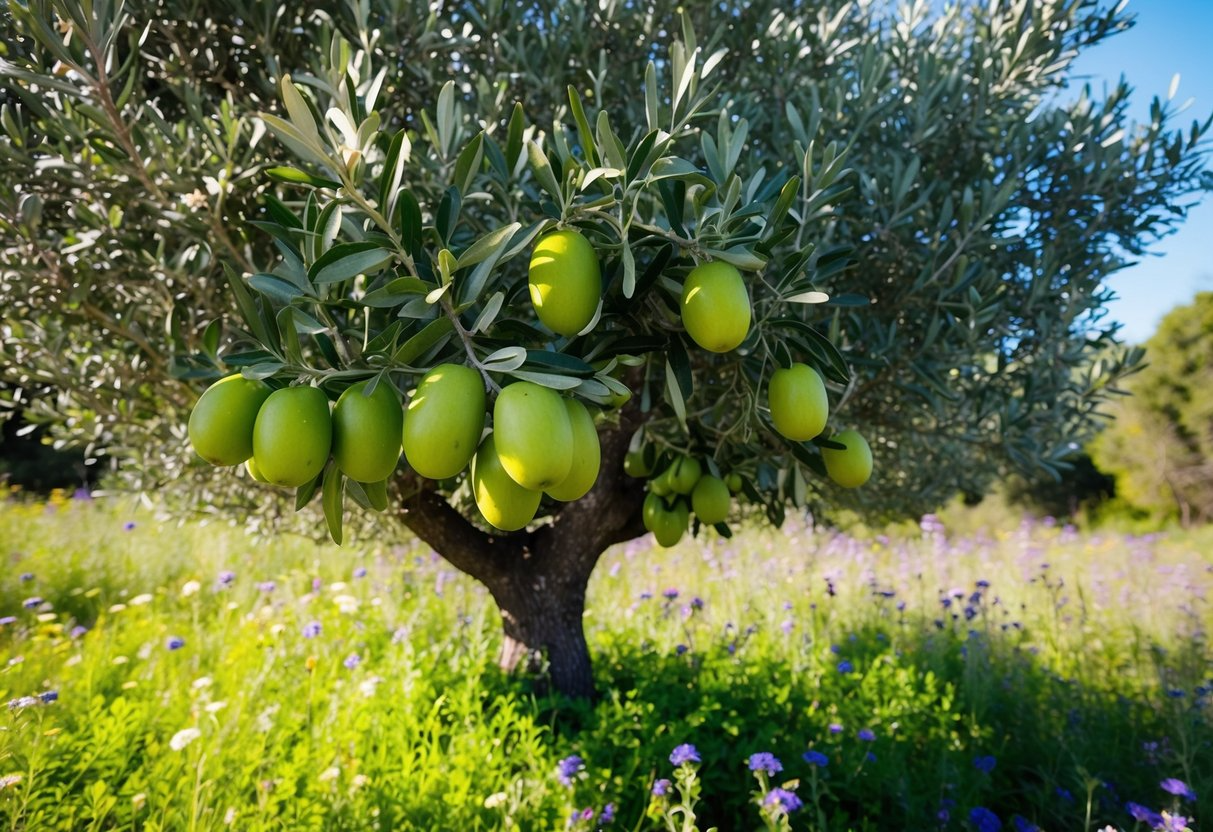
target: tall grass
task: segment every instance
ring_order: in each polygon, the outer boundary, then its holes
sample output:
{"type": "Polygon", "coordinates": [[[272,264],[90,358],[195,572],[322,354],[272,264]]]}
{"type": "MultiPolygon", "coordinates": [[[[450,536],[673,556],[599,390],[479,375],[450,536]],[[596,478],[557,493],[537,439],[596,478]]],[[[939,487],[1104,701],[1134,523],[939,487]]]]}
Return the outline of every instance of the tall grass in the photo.
{"type": "Polygon", "coordinates": [[[9,563],[0,581],[0,698],[13,701],[0,721],[0,822],[12,830],[586,829],[792,828],[797,830],[970,829],[1097,829],[1145,829],[1198,815],[1213,788],[1212,680],[1209,643],[1212,532],[1124,538],[1032,523],[961,539],[931,521],[907,538],[866,540],[800,526],[685,543],[669,552],[639,540],[608,552],[592,584],[586,623],[603,697],[591,706],[542,696],[537,680],[505,677],[494,666],[500,622],[487,594],[421,545],[370,541],[340,549],[295,538],[253,540],[228,527],[166,524],[121,506],[61,500],[0,506],[0,553],[9,563]],[[678,786],[654,796],[653,783],[694,775],[697,820],[685,826],[678,786]],[[772,752],[783,770],[751,772],[750,754],[772,752]],[[700,760],[677,769],[668,756],[686,742],[700,760]],[[805,806],[787,814],[775,787],[794,793],[805,806]],[[1173,794],[1175,779],[1199,799],[1173,794]]]}

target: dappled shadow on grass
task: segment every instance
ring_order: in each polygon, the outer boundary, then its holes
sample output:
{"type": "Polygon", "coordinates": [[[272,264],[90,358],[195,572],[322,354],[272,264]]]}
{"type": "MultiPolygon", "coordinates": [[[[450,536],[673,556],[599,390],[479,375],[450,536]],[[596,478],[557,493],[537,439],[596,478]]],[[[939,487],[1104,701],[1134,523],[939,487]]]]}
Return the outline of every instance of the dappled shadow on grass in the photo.
{"type": "MultiPolygon", "coordinates": [[[[753,752],[773,751],[786,768],[774,781],[800,779],[799,795],[807,800],[817,785],[819,817],[834,829],[961,828],[972,807],[985,806],[1010,825],[1015,813],[1046,829],[1082,829],[1089,796],[1093,820],[1131,829],[1126,801],[1168,809],[1158,785],[1164,777],[1186,776],[1200,786],[1213,787],[1213,734],[1193,696],[1159,698],[1147,681],[1118,675],[1116,667],[1064,677],[1052,671],[1012,633],[941,629],[918,621],[888,628],[870,627],[844,633],[836,652],[806,644],[802,663],[770,656],[740,640],[732,654],[725,643],[682,654],[619,642],[595,658],[602,699],[592,706],[544,701],[545,715],[603,777],[616,777],[628,787],[620,797],[623,818],[638,818],[649,798],[639,787],[672,773],[666,758],[676,744],[691,742],[701,751],[704,794],[701,828],[744,829],[759,825],[751,794],[756,785],[744,761],[753,752]],[[815,769],[801,757],[810,747],[827,755],[829,765],[815,769]],[[861,739],[861,728],[872,732],[874,740],[861,739]],[[1177,755],[1187,748],[1186,766],[1177,755]]],[[[810,805],[797,827],[817,814],[810,805]]]]}

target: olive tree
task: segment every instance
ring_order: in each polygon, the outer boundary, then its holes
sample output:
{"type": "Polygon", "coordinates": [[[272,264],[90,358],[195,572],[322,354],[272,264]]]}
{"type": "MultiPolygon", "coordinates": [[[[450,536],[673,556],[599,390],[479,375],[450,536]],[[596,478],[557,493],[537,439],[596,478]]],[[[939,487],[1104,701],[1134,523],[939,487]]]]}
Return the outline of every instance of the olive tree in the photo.
{"type": "MultiPolygon", "coordinates": [[[[840,507],[879,517],[925,511],[960,490],[979,494],[1005,472],[1051,470],[1091,433],[1101,404],[1138,357],[1116,349],[1116,326],[1104,319],[1105,278],[1182,220],[1187,199],[1203,185],[1207,121],[1176,130],[1177,106],[1155,99],[1149,124],[1127,122],[1127,83],[1097,95],[1068,81],[1075,55],[1132,24],[1125,13],[1082,0],[956,4],[849,2],[679,5],[671,2],[357,2],[327,13],[268,3],[15,1],[5,24],[3,139],[3,378],[7,397],[69,438],[121,459],[123,473],[149,483],[188,483],[195,498],[219,510],[271,499],[227,471],[220,479],[187,450],[183,423],[202,383],[235,371],[276,385],[315,384],[333,397],[355,381],[389,385],[406,398],[428,369],[456,362],[478,370],[490,396],[517,379],[557,389],[598,409],[602,467],[592,491],[572,503],[545,502],[529,528],[505,535],[486,526],[473,505],[466,475],[433,482],[402,466],[390,482],[394,518],[492,591],[504,618],[503,667],[546,659],[558,690],[588,695],[593,678],[581,623],[588,578],[605,548],[643,533],[644,482],[623,472],[627,452],[644,449],[661,467],[684,454],[742,480],[737,517],[780,523],[789,507],[823,516],[840,507]],[[834,427],[856,427],[870,438],[878,472],[862,490],[838,489],[823,474],[830,438],[793,442],[774,429],[766,399],[771,372],[798,362],[827,379],[834,427]],[[603,275],[602,307],[586,331],[561,337],[539,324],[527,293],[527,261],[535,242],[556,228],[576,228],[593,246],[603,275]],[[720,354],[700,349],[679,318],[683,281],[700,262],[725,262],[742,271],[754,321],[740,347],[720,354]]],[[[302,505],[320,490],[334,531],[345,506],[378,501],[330,467],[296,495],[302,505]]]]}

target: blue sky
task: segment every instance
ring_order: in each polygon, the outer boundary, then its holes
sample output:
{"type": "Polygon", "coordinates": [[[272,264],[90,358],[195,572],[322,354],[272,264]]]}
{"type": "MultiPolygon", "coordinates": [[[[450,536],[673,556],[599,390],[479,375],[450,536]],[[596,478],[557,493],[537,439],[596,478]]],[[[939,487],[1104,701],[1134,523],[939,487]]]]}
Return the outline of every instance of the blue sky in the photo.
{"type": "MultiPolygon", "coordinates": [[[[1144,121],[1148,116],[1149,101],[1156,95],[1165,98],[1174,73],[1182,76],[1175,102],[1195,99],[1178,123],[1186,127],[1196,118],[1206,118],[1213,110],[1213,0],[1130,0],[1127,11],[1136,15],[1137,24],[1129,31],[1116,35],[1078,58],[1074,75],[1087,77],[1097,97],[1123,74],[1133,88],[1130,115],[1144,121]]],[[[1154,246],[1155,254],[1113,276],[1109,284],[1119,297],[1110,307],[1111,317],[1125,324],[1121,334],[1129,342],[1143,342],[1154,330],[1160,318],[1172,307],[1189,302],[1197,291],[1213,289],[1213,199],[1206,195],[1200,205],[1191,210],[1181,230],[1154,246]]]]}

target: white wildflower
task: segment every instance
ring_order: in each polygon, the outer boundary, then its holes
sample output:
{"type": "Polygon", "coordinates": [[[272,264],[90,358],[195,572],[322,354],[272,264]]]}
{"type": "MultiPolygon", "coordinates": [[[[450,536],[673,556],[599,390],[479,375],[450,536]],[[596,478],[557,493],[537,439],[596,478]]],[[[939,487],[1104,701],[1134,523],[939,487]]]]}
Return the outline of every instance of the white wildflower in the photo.
{"type": "Polygon", "coordinates": [[[195,680],[192,684],[193,689],[200,690],[210,687],[213,683],[212,677],[204,676],[195,680]]]}
{"type": "Polygon", "coordinates": [[[196,580],[190,580],[184,584],[181,590],[181,595],[184,597],[189,597],[199,592],[201,588],[200,582],[196,580]]]}
{"type": "Polygon", "coordinates": [[[182,750],[195,740],[201,736],[201,731],[195,728],[187,728],[176,733],[170,740],[170,748],[175,751],[182,750]]]}
{"type": "Polygon", "coordinates": [[[335,779],[340,776],[340,770],[334,766],[328,768],[319,775],[319,780],[322,782],[327,782],[335,779]]]}
{"type": "Polygon", "coordinates": [[[485,808],[494,809],[504,805],[508,799],[506,792],[497,792],[485,798],[484,803],[485,808]]]}
{"type": "Polygon", "coordinates": [[[130,606],[141,606],[150,603],[155,597],[149,593],[143,593],[132,598],[129,602],[130,606]]]}
{"type": "Polygon", "coordinates": [[[226,707],[227,703],[224,701],[217,701],[206,704],[205,711],[210,714],[216,713],[226,707]]]}

